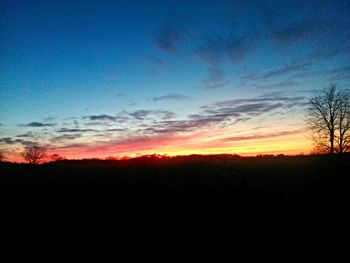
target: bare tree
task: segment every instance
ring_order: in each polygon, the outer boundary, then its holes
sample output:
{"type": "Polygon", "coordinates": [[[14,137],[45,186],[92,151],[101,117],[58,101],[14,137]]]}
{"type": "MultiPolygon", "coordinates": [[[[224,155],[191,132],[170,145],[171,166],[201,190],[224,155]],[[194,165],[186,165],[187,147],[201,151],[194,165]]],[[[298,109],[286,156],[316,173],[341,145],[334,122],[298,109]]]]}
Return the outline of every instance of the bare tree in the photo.
{"type": "Polygon", "coordinates": [[[105,157],[105,160],[111,161],[115,161],[118,159],[116,157],[112,156],[109,156],[105,157]]]}
{"type": "Polygon", "coordinates": [[[37,146],[33,146],[31,147],[27,147],[23,153],[23,157],[28,163],[33,164],[38,164],[46,157],[46,153],[45,149],[37,146]]]}
{"type": "Polygon", "coordinates": [[[338,152],[340,153],[347,152],[350,148],[350,92],[348,91],[342,91],[341,96],[339,104],[339,116],[337,120],[338,135],[337,133],[336,135],[336,140],[338,147],[338,152]]]}
{"type": "Polygon", "coordinates": [[[49,156],[50,160],[50,161],[55,162],[65,160],[65,158],[60,155],[56,153],[57,154],[52,154],[49,156]]]}
{"type": "Polygon", "coordinates": [[[321,91],[320,95],[313,97],[309,100],[309,106],[307,114],[307,122],[313,133],[312,137],[316,144],[316,149],[320,152],[326,152],[333,154],[336,152],[343,152],[347,150],[349,146],[349,126],[350,122],[349,117],[349,104],[350,100],[349,93],[338,89],[336,84],[330,84],[329,86],[321,91]]]}

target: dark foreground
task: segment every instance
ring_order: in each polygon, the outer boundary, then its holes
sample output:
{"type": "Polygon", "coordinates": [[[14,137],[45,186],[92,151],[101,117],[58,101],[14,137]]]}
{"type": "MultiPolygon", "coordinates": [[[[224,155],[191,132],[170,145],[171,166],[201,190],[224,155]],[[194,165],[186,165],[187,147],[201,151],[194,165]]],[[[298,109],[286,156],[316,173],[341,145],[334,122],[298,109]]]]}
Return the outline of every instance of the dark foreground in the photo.
{"type": "Polygon", "coordinates": [[[336,157],[322,156],[241,158],[228,155],[214,156],[198,156],[167,158],[146,157],[121,161],[100,161],[96,160],[64,161],[36,166],[20,164],[0,163],[0,192],[3,229],[10,231],[7,243],[17,246],[18,242],[31,243],[38,237],[48,247],[52,246],[51,240],[62,240],[61,244],[77,250],[78,244],[84,247],[83,254],[89,252],[89,247],[96,248],[100,246],[117,256],[127,252],[129,257],[158,257],[165,261],[174,258],[181,260],[197,260],[208,259],[216,261],[223,258],[234,259],[240,257],[251,259],[274,258],[282,262],[288,260],[337,258],[346,252],[349,198],[349,156],[336,157]]]}

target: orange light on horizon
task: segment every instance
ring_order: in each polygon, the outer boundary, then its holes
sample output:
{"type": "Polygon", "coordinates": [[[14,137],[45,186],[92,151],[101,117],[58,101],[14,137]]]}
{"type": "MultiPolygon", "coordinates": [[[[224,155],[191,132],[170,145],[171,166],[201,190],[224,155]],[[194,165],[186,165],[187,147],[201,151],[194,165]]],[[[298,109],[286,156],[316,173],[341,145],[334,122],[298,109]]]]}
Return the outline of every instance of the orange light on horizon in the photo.
{"type": "MultiPolygon", "coordinates": [[[[156,140],[151,139],[144,142],[140,141],[125,143],[121,145],[106,144],[93,146],[68,148],[64,149],[53,149],[51,153],[57,153],[69,159],[104,158],[111,156],[119,158],[124,157],[129,157],[131,158],[143,155],[151,155],[156,154],[170,156],[183,155],[200,154],[204,155],[209,154],[237,154],[243,156],[255,156],[261,154],[274,154],[297,155],[302,153],[309,154],[312,148],[312,142],[307,140],[301,132],[295,134],[289,134],[266,138],[263,135],[256,139],[252,136],[242,137],[242,140],[232,141],[225,141],[225,138],[217,139],[209,139],[203,133],[199,137],[193,136],[181,136],[156,140]]],[[[8,155],[7,161],[15,162],[23,162],[23,158],[18,154],[8,155]]]]}

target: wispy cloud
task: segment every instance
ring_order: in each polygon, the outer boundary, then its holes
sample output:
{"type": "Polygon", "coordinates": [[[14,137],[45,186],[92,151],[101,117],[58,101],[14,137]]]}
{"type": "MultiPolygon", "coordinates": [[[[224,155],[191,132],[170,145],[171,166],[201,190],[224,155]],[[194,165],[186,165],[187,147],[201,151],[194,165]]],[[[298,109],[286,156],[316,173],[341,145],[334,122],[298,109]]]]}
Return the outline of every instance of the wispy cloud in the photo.
{"type": "Polygon", "coordinates": [[[8,137],[4,137],[6,138],[0,138],[0,142],[6,144],[13,144],[17,143],[16,140],[12,139],[14,138],[8,137]]]}
{"type": "Polygon", "coordinates": [[[30,137],[31,133],[20,134],[16,137],[5,137],[0,139],[0,143],[9,147],[17,147],[16,143],[25,147],[37,145],[40,137],[40,145],[63,153],[68,152],[72,154],[83,153],[88,155],[99,154],[108,154],[108,150],[114,153],[125,153],[129,151],[155,150],[162,147],[192,144],[199,148],[208,146],[225,145],[230,142],[243,141],[288,135],[294,133],[290,131],[284,131],[271,134],[250,134],[242,136],[229,136],[223,139],[204,140],[209,144],[201,144],[196,138],[197,134],[204,134],[210,131],[231,129],[234,125],[245,123],[270,114],[282,114],[294,107],[301,107],[305,101],[305,97],[257,97],[246,99],[238,99],[219,101],[206,104],[193,113],[181,118],[177,117],[174,112],[163,110],[140,110],[129,112],[122,112],[110,115],[106,114],[99,114],[81,117],[81,127],[75,126],[74,122],[70,122],[70,126],[53,129],[47,132],[39,131],[36,137],[30,137]],[[87,123],[83,121],[89,120],[111,122],[119,126],[87,128],[87,123]],[[115,117],[128,116],[127,129],[115,122],[115,117]]]}
{"type": "Polygon", "coordinates": [[[38,142],[21,139],[9,137],[4,137],[6,138],[0,138],[0,143],[7,144],[7,145],[20,144],[25,147],[38,146],[39,144],[38,142]]]}
{"type": "Polygon", "coordinates": [[[200,108],[207,109],[217,108],[230,107],[235,107],[238,105],[244,105],[254,103],[269,103],[278,101],[284,103],[288,103],[290,102],[301,101],[305,99],[305,97],[267,97],[263,98],[261,97],[246,99],[237,99],[221,101],[216,102],[206,105],[205,105],[200,108]]]}
{"type": "Polygon", "coordinates": [[[184,38],[184,32],[182,31],[177,27],[170,26],[166,26],[166,27],[161,28],[156,34],[155,40],[158,47],[159,48],[163,51],[167,53],[173,54],[177,52],[180,45],[184,38]]]}
{"type": "Polygon", "coordinates": [[[268,139],[273,138],[290,135],[299,134],[304,132],[304,130],[301,130],[300,129],[296,130],[282,131],[277,132],[261,134],[262,133],[252,135],[244,136],[233,136],[220,139],[221,142],[235,142],[240,141],[255,140],[268,139]]]}
{"type": "Polygon", "coordinates": [[[99,115],[95,115],[85,116],[85,118],[87,118],[92,121],[116,121],[120,120],[115,116],[111,116],[106,114],[101,114],[99,115]]]}
{"type": "Polygon", "coordinates": [[[296,78],[308,78],[313,77],[324,76],[328,77],[332,80],[337,80],[337,77],[339,77],[350,74],[350,66],[346,65],[345,65],[343,66],[342,66],[330,69],[318,70],[310,72],[303,72],[301,73],[295,74],[291,77],[296,78]]]}
{"type": "Polygon", "coordinates": [[[56,123],[52,123],[38,122],[32,122],[25,124],[21,124],[18,126],[23,127],[52,127],[56,125],[56,123]]]}
{"type": "Polygon", "coordinates": [[[92,132],[96,132],[99,130],[93,129],[87,129],[71,128],[62,128],[60,129],[59,129],[55,132],[62,133],[85,133],[92,132]]]}
{"type": "Polygon", "coordinates": [[[182,100],[190,100],[194,99],[186,95],[177,93],[170,93],[161,96],[155,97],[150,98],[153,99],[151,100],[155,102],[163,100],[173,100],[177,101],[182,100]]]}
{"type": "Polygon", "coordinates": [[[350,80],[350,70],[349,72],[345,72],[339,73],[332,77],[330,79],[331,82],[345,80],[350,80]]]}
{"type": "Polygon", "coordinates": [[[26,133],[17,135],[16,137],[31,137],[29,138],[33,137],[33,133],[32,132],[28,132],[26,133]]]}
{"type": "Polygon", "coordinates": [[[115,123],[124,123],[128,121],[128,116],[125,114],[120,114],[112,116],[113,115],[104,114],[101,114],[97,115],[92,115],[84,116],[83,119],[87,119],[91,122],[86,124],[92,126],[97,125],[107,125],[115,123]]]}
{"type": "Polygon", "coordinates": [[[53,138],[52,139],[53,142],[60,141],[73,140],[79,138],[83,137],[82,136],[82,134],[78,133],[76,134],[65,134],[58,136],[57,136],[53,138]]]}
{"type": "Polygon", "coordinates": [[[283,76],[294,72],[303,71],[307,69],[308,67],[312,65],[312,63],[308,62],[304,62],[302,63],[293,63],[285,65],[284,66],[280,68],[275,70],[271,70],[260,74],[252,74],[241,77],[241,79],[248,80],[260,80],[283,76]]]}
{"type": "Polygon", "coordinates": [[[280,27],[272,29],[272,34],[273,40],[279,44],[288,45],[292,43],[293,44],[296,42],[305,40],[312,37],[313,35],[319,33],[317,32],[319,29],[319,25],[318,25],[314,23],[309,20],[302,20],[304,21],[299,21],[285,25],[279,26],[280,27]]]}
{"type": "Polygon", "coordinates": [[[218,67],[210,67],[208,70],[208,76],[204,81],[204,87],[208,89],[212,89],[219,88],[223,87],[229,84],[230,82],[229,78],[226,75],[222,68],[218,67]]]}
{"type": "Polygon", "coordinates": [[[252,54],[259,44],[260,32],[255,30],[247,33],[243,36],[238,37],[234,34],[229,37],[219,37],[211,38],[203,40],[200,46],[194,51],[194,55],[205,62],[211,65],[219,65],[224,59],[228,59],[234,63],[240,63],[244,61],[247,56],[252,54]]]}
{"type": "Polygon", "coordinates": [[[278,97],[274,98],[264,98],[242,99],[231,100],[215,102],[201,107],[202,110],[198,113],[189,115],[187,119],[183,120],[175,120],[163,121],[153,124],[152,127],[148,127],[144,130],[156,134],[172,134],[182,132],[191,132],[210,127],[223,127],[236,124],[243,121],[247,121],[261,115],[275,111],[283,111],[290,108],[300,106],[304,103],[305,99],[304,97],[278,97]]]}
{"type": "Polygon", "coordinates": [[[108,132],[124,132],[128,130],[129,129],[117,128],[112,128],[110,129],[105,130],[108,132]]]}
{"type": "Polygon", "coordinates": [[[300,84],[299,83],[299,82],[288,80],[284,81],[282,81],[274,83],[262,84],[255,84],[254,86],[259,89],[278,89],[283,88],[294,87],[300,84]]]}
{"type": "Polygon", "coordinates": [[[152,117],[158,119],[158,118],[163,119],[170,119],[175,117],[176,115],[175,113],[170,111],[164,110],[139,110],[135,111],[128,114],[138,120],[143,120],[147,118],[148,117],[152,117]]]}
{"type": "Polygon", "coordinates": [[[208,39],[204,40],[202,44],[194,51],[194,55],[205,62],[211,65],[218,65],[225,57],[225,47],[224,42],[225,40],[221,38],[217,38],[213,39],[208,39]]]}
{"type": "Polygon", "coordinates": [[[317,59],[329,59],[338,56],[342,56],[340,55],[346,56],[350,58],[350,46],[349,37],[345,36],[344,35],[342,39],[330,38],[326,40],[328,41],[321,41],[314,46],[311,51],[309,55],[308,59],[312,60],[317,59]]]}

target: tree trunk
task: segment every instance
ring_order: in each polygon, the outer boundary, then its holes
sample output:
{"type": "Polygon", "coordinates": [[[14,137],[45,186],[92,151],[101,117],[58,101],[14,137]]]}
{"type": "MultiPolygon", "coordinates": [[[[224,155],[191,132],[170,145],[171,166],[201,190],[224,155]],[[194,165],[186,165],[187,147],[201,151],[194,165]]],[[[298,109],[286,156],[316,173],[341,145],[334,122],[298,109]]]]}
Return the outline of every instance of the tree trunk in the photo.
{"type": "Polygon", "coordinates": [[[339,153],[343,153],[343,143],[341,138],[340,137],[339,146],[339,153]]]}
{"type": "Polygon", "coordinates": [[[331,132],[330,139],[330,154],[334,154],[334,132],[331,132]]]}

